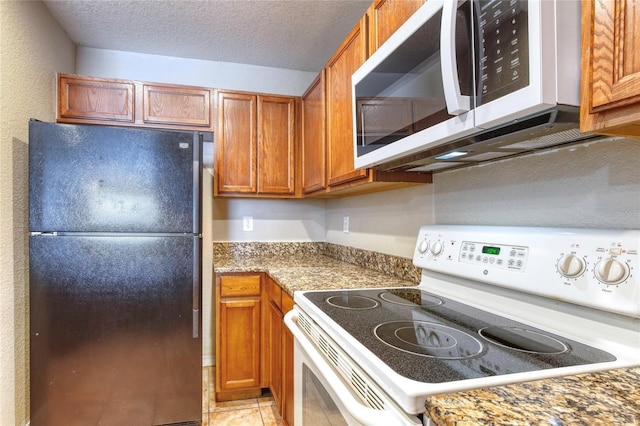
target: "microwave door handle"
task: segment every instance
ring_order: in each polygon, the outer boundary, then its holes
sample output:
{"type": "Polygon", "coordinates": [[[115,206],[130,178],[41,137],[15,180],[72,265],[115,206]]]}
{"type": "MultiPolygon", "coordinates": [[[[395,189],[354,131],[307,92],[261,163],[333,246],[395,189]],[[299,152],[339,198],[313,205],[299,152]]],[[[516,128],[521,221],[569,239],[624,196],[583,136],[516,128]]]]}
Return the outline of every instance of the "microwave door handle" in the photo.
{"type": "Polygon", "coordinates": [[[440,41],[441,49],[441,67],[445,100],[446,101],[448,113],[452,115],[459,115],[470,110],[470,96],[461,95],[461,91],[458,74],[455,39],[456,31],[456,17],[458,1],[445,0],[443,3],[440,41]]]}

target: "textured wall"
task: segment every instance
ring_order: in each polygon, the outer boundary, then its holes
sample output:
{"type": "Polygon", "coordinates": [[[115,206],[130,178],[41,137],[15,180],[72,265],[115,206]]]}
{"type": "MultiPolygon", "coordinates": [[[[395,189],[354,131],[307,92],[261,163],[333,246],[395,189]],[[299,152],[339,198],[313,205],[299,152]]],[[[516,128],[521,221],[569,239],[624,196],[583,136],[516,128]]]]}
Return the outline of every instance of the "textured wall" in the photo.
{"type": "Polygon", "coordinates": [[[420,225],[434,223],[433,204],[433,197],[434,185],[422,185],[414,187],[371,194],[328,200],[326,212],[326,241],[336,244],[345,245],[392,255],[412,258],[415,241],[420,225]],[[343,219],[345,215],[349,215],[349,233],[343,233],[343,219]]]}
{"type": "Polygon", "coordinates": [[[436,223],[447,224],[534,226],[640,229],[640,140],[615,138],[520,157],[480,166],[434,174],[434,184],[415,188],[327,201],[327,241],[411,258],[419,225],[436,223]],[[349,215],[351,228],[347,235],[342,232],[343,215],[349,215]]]}
{"type": "Polygon", "coordinates": [[[301,96],[317,74],[315,73],[259,66],[152,55],[83,47],[78,47],[77,73],[91,76],[139,80],[220,88],[226,89],[301,96]]]}
{"type": "Polygon", "coordinates": [[[533,226],[640,229],[640,140],[614,138],[503,161],[487,165],[435,175],[435,205],[436,223],[533,226]]]}
{"type": "Polygon", "coordinates": [[[28,418],[29,391],[28,386],[28,223],[28,186],[27,182],[28,140],[28,121],[31,117],[49,121],[55,119],[55,71],[74,72],[75,47],[41,2],[13,1],[0,1],[0,85],[0,251],[0,425],[24,425],[28,418]]]}

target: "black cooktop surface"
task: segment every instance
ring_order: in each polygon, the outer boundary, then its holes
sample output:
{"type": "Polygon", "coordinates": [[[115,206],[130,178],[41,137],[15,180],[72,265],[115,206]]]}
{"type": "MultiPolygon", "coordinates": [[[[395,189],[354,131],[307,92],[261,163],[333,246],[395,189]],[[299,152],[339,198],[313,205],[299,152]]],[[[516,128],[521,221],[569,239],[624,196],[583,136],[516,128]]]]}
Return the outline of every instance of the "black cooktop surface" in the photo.
{"type": "Polygon", "coordinates": [[[439,383],[466,379],[604,362],[615,361],[615,356],[601,350],[470,306],[450,299],[413,288],[382,289],[306,292],[303,296],[390,367],[399,374],[412,380],[429,383],[439,383]]]}

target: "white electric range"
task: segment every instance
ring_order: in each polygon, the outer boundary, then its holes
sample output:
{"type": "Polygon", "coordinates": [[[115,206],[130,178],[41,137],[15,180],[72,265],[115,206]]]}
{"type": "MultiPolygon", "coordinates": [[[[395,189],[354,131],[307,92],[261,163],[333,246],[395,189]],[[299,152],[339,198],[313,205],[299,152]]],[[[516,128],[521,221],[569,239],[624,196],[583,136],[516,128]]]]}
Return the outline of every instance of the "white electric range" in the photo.
{"type": "Polygon", "coordinates": [[[295,308],[284,320],[295,336],[295,424],[352,424],[430,424],[422,415],[426,396],[484,387],[615,368],[640,365],[640,230],[622,230],[449,226],[434,225],[421,227],[414,252],[413,263],[423,269],[419,287],[295,292],[295,308]]]}

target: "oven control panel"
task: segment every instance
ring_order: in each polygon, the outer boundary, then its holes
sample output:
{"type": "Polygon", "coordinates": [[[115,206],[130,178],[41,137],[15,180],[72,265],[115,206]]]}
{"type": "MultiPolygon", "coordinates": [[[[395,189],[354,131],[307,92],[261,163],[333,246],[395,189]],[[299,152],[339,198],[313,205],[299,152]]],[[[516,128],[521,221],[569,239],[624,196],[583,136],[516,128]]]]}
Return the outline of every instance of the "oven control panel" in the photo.
{"type": "Polygon", "coordinates": [[[463,241],[459,253],[459,262],[472,264],[521,272],[525,270],[529,252],[528,247],[468,241],[463,241]]]}
{"type": "Polygon", "coordinates": [[[426,271],[432,271],[508,288],[631,316],[640,317],[640,230],[603,230],[568,228],[493,227],[442,225],[429,225],[421,228],[414,253],[414,264],[426,271]]]}

